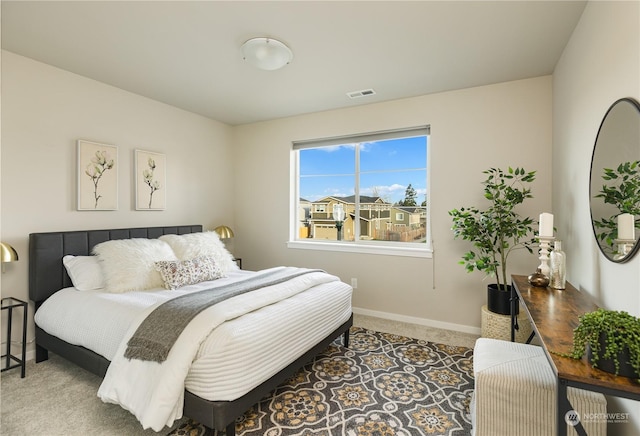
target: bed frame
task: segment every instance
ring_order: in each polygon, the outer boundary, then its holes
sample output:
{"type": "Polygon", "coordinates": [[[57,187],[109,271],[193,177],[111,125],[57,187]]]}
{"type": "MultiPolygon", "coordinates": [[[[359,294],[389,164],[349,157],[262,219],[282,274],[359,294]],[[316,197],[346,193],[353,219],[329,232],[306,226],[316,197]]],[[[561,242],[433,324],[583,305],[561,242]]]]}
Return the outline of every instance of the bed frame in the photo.
{"type": "MultiPolygon", "coordinates": [[[[151,239],[167,234],[185,234],[203,231],[202,225],[187,225],[185,226],[134,228],[36,233],[29,234],[29,298],[34,302],[36,311],[49,296],[61,289],[72,286],[71,281],[62,263],[62,257],[66,255],[89,255],[96,244],[112,239],[146,238],[151,239]]],[[[225,430],[226,436],[234,436],[236,419],[290,377],[322,351],[340,335],[344,336],[344,345],[348,346],[349,330],[353,322],[353,315],[348,320],[316,345],[271,378],[236,400],[230,401],[212,401],[206,400],[185,390],[184,415],[197,421],[209,428],[219,431],[225,430]]],[[[36,326],[35,338],[36,346],[36,362],[46,361],[50,351],[103,378],[110,362],[103,357],[83,347],[70,344],[51,335],[36,326]]]]}

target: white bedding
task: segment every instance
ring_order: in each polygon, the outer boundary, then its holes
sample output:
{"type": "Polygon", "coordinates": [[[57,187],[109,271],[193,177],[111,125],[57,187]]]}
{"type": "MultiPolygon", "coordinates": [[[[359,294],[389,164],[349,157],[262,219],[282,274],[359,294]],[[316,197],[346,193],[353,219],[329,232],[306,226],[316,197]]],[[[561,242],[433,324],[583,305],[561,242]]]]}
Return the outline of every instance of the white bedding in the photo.
{"type": "Polygon", "coordinates": [[[215,286],[221,286],[252,274],[248,271],[229,272],[228,277],[211,282],[204,282],[174,290],[159,289],[134,292],[114,293],[102,291],[79,291],[74,288],[68,288],[60,290],[47,299],[35,314],[35,323],[45,331],[69,343],[82,346],[93,351],[111,361],[130,326],[141,312],[152,306],[190,292],[208,289],[215,286]]]}
{"type": "MultiPolygon", "coordinates": [[[[216,306],[214,317],[231,318],[195,342],[193,356],[186,359],[192,364],[185,379],[179,382],[179,398],[171,400],[162,399],[158,407],[138,389],[133,393],[122,389],[131,382],[119,375],[101,387],[101,397],[106,401],[118,403],[134,413],[146,428],[150,427],[158,431],[182,415],[182,394],[185,387],[194,394],[211,401],[233,400],[241,396],[273,375],[347,320],[351,313],[351,287],[334,279],[330,280],[277,302],[260,308],[253,293],[238,296],[216,306]],[[146,404],[143,411],[135,404],[146,404]],[[158,413],[161,408],[168,412],[158,413]]],[[[141,314],[164,301],[187,292],[222,285],[252,273],[244,271],[231,273],[228,278],[186,287],[173,291],[164,290],[110,294],[102,292],[82,292],[69,288],[58,292],[48,299],[36,313],[36,323],[44,330],[68,342],[88,348],[112,361],[116,358],[117,366],[134,367],[129,377],[137,378],[136,372],[151,373],[149,366],[163,367],[157,363],[117,360],[122,348],[141,320],[141,314]]],[[[167,377],[160,370],[156,375],[167,385],[167,377]]],[[[179,354],[184,354],[190,346],[185,346],[179,354]]]]}

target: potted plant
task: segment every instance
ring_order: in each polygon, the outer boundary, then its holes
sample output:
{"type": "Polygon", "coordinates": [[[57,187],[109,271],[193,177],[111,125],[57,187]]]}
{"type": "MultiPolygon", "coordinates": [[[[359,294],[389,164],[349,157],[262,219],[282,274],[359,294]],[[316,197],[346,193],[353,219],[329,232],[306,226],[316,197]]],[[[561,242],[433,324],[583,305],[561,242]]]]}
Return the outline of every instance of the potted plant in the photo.
{"type": "MultiPolygon", "coordinates": [[[[605,182],[602,187],[594,198],[601,198],[604,204],[614,205],[616,213],[610,217],[594,217],[593,224],[596,231],[596,238],[609,250],[611,254],[615,253],[617,249],[616,239],[618,239],[618,224],[616,218],[619,213],[629,213],[636,217],[640,216],[640,161],[628,161],[619,164],[616,168],[603,168],[603,173],[602,178],[605,182]]],[[[640,221],[635,221],[634,226],[640,225],[640,221]]]]}
{"type": "Polygon", "coordinates": [[[470,241],[474,248],[464,254],[460,263],[470,272],[476,270],[485,272],[488,276],[495,277],[497,283],[488,285],[488,309],[493,312],[503,314],[510,314],[510,287],[507,283],[507,263],[509,256],[515,249],[524,248],[532,253],[532,247],[536,241],[534,237],[533,220],[528,217],[523,217],[514,211],[516,207],[532,196],[529,184],[535,180],[535,171],[528,172],[521,168],[510,168],[506,171],[494,168],[482,172],[488,176],[484,182],[484,196],[489,202],[489,206],[484,211],[476,207],[461,208],[448,211],[453,220],[452,229],[455,237],[470,241]]]}
{"type": "Polygon", "coordinates": [[[574,329],[572,350],[567,354],[560,354],[566,357],[581,359],[586,352],[591,365],[608,372],[640,380],[640,318],[631,315],[623,311],[613,311],[600,308],[594,311],[586,313],[580,317],[578,326],[574,329]]]}

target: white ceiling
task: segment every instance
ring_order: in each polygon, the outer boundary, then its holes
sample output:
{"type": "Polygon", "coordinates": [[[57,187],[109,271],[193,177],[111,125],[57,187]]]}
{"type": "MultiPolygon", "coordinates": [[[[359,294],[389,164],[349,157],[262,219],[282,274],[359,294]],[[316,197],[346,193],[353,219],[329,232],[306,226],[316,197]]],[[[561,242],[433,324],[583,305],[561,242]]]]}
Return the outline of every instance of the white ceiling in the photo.
{"type": "Polygon", "coordinates": [[[1,1],[2,48],[129,91],[233,125],[427,94],[551,74],[582,13],[586,1],[372,1],[256,1],[161,1],[61,2],[1,1]],[[278,71],[257,70],[241,59],[240,46],[245,40],[258,36],[274,37],[288,44],[294,52],[293,63],[278,71]],[[377,95],[353,100],[345,93],[373,87],[377,95]]]}

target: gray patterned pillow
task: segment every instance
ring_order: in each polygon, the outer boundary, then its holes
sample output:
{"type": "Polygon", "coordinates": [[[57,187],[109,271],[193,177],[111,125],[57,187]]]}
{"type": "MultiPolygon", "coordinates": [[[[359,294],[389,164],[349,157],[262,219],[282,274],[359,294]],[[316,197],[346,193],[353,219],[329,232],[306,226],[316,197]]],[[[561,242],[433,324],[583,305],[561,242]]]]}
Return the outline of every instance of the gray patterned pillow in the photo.
{"type": "Polygon", "coordinates": [[[166,289],[176,289],[188,285],[216,279],[224,277],[224,273],[220,267],[211,256],[202,256],[193,259],[181,261],[161,261],[155,262],[155,267],[160,273],[164,282],[166,289]]]}

